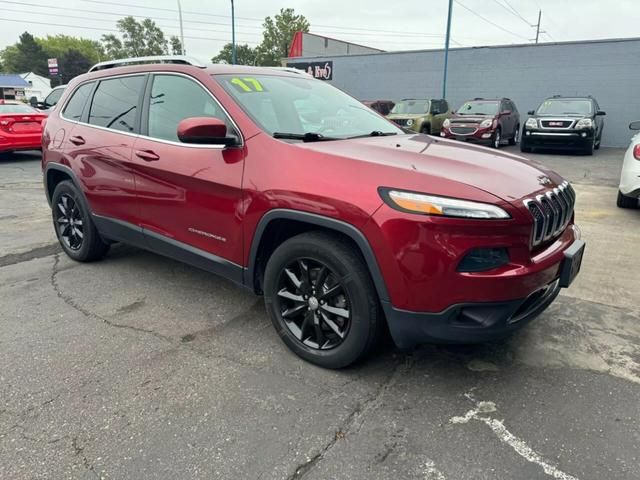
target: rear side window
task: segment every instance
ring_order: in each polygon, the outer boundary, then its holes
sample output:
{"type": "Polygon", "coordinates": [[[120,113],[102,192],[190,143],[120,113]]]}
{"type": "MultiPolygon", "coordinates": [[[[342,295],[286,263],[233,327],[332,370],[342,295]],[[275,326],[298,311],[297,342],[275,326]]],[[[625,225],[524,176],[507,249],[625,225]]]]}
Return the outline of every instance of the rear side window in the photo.
{"type": "Polygon", "coordinates": [[[224,121],[229,131],[234,131],[231,123],[215,100],[199,84],[185,77],[174,75],[154,75],[149,106],[148,129],[148,136],[164,140],[179,142],[177,135],[177,128],[180,121],[186,118],[195,117],[214,117],[224,121]]]}
{"type": "Polygon", "coordinates": [[[141,94],[144,88],[145,82],[145,76],[128,76],[100,81],[93,98],[89,115],[89,124],[95,125],[115,130],[127,132],[135,132],[137,127],[138,113],[141,94]]]}
{"type": "Polygon", "coordinates": [[[77,88],[75,92],[72,94],[63,111],[63,116],[69,120],[80,121],[82,118],[83,111],[95,83],[91,82],[91,83],[84,84],[77,88]]]}
{"type": "Polygon", "coordinates": [[[63,88],[58,88],[60,89],[54,90],[45,98],[44,103],[49,106],[55,106],[58,102],[59,101],[64,90],[63,88]]]}

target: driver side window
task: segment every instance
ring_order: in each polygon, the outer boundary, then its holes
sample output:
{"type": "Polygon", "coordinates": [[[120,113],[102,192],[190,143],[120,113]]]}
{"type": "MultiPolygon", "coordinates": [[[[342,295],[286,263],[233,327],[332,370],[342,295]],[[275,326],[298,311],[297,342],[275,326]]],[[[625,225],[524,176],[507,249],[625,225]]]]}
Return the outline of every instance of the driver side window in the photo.
{"type": "Polygon", "coordinates": [[[185,77],[174,75],[154,75],[149,105],[148,128],[148,136],[159,139],[178,142],[177,131],[178,124],[185,118],[196,117],[213,117],[224,121],[229,131],[234,132],[232,124],[219,105],[208,92],[195,82],[185,77]]]}

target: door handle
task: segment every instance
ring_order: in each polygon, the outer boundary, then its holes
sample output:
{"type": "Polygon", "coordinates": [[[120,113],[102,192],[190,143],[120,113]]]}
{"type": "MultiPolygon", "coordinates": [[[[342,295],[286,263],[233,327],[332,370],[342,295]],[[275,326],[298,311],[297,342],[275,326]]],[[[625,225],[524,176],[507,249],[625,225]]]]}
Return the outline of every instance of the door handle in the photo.
{"type": "Polygon", "coordinates": [[[145,161],[156,161],[160,159],[159,155],[158,155],[152,151],[148,150],[136,150],[135,155],[145,161]]]}
{"type": "Polygon", "coordinates": [[[71,136],[69,139],[70,142],[78,146],[83,145],[86,143],[83,137],[79,136],[71,136]]]}

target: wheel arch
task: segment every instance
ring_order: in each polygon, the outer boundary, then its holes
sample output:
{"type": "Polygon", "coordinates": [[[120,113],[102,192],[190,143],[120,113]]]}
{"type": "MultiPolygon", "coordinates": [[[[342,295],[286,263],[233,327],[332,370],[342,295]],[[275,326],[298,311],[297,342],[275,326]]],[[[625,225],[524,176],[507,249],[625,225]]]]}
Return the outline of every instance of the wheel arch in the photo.
{"type": "Polygon", "coordinates": [[[260,219],[253,236],[249,253],[249,260],[244,279],[245,286],[257,293],[262,293],[262,276],[269,257],[282,242],[298,234],[313,230],[321,230],[336,233],[347,239],[359,252],[364,260],[375,286],[380,301],[385,302],[389,301],[389,297],[383,277],[376,258],[368,241],[362,232],[351,224],[333,218],[311,213],[285,209],[276,209],[268,212],[260,219]]]}
{"type": "Polygon", "coordinates": [[[56,187],[61,181],[69,180],[73,182],[75,186],[83,197],[86,205],[89,206],[83,190],[75,174],[71,168],[57,163],[48,163],[45,168],[43,178],[46,197],[49,204],[51,207],[51,200],[56,187]]]}

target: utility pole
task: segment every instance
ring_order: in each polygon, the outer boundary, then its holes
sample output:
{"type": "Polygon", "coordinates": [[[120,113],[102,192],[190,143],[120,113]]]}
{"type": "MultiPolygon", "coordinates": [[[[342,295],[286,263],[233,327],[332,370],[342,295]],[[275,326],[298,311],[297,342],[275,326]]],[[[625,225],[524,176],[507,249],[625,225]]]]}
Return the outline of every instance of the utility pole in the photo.
{"type": "Polygon", "coordinates": [[[231,5],[232,27],[232,64],[236,64],[236,51],[235,30],[235,21],[234,4],[234,0],[231,0],[231,5]]]}
{"type": "Polygon", "coordinates": [[[535,43],[538,44],[539,40],[539,36],[541,32],[540,30],[541,22],[541,18],[542,12],[543,11],[539,10],[538,22],[537,23],[535,43]]]}
{"type": "Polygon", "coordinates": [[[444,71],[443,78],[442,95],[442,99],[446,99],[447,74],[450,37],[452,17],[453,0],[449,0],[448,13],[447,25],[445,45],[444,71]]]}
{"type": "Polygon", "coordinates": [[[179,16],[180,30],[181,52],[182,55],[185,55],[186,51],[184,42],[183,25],[182,13],[180,0],[177,0],[178,10],[179,16]]]}

